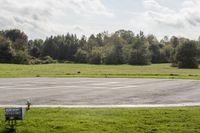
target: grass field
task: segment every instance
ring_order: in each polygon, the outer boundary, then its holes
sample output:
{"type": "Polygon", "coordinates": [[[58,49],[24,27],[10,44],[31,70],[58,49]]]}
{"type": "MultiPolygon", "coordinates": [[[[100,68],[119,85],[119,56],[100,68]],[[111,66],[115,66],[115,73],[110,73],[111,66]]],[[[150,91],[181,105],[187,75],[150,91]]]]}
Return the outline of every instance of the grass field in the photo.
{"type": "MultiPolygon", "coordinates": [[[[154,108],[142,109],[63,109],[59,108],[55,109],[47,109],[49,108],[42,109],[36,108],[38,109],[33,109],[28,112],[24,121],[20,123],[17,128],[17,132],[22,133],[50,133],[48,132],[57,133],[104,133],[102,132],[111,133],[157,133],[155,132],[164,133],[196,133],[200,132],[200,108],[160,108],[152,109],[154,108]]],[[[0,132],[2,133],[6,132],[4,128],[4,122],[1,121],[0,128],[0,132]]],[[[0,118],[3,119],[3,109],[0,109],[0,118]]]]}
{"type": "Polygon", "coordinates": [[[141,66],[119,65],[97,65],[75,64],[60,64],[38,65],[18,65],[4,64],[0,64],[0,77],[4,77],[8,78],[13,77],[80,77],[111,78],[162,78],[189,79],[200,79],[200,70],[198,69],[180,69],[173,67],[170,66],[170,64],[157,64],[146,66],[141,66]]]}

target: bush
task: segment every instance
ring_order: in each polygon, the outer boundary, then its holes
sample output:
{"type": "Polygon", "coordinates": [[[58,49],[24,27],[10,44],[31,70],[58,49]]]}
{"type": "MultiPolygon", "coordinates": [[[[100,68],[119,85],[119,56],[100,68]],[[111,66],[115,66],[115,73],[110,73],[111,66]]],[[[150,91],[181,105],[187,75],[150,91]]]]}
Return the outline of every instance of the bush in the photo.
{"type": "Polygon", "coordinates": [[[52,59],[52,57],[48,56],[46,56],[41,59],[42,60],[42,64],[50,64],[57,63],[57,61],[52,59]]]}
{"type": "Polygon", "coordinates": [[[199,67],[198,56],[199,51],[197,42],[193,41],[189,41],[187,42],[186,42],[179,46],[176,50],[175,58],[175,62],[179,68],[197,68],[199,67]]]}
{"type": "Polygon", "coordinates": [[[131,49],[133,50],[130,52],[128,63],[131,65],[147,65],[151,64],[151,55],[149,51],[146,50],[148,49],[139,49],[141,50],[137,49],[139,50],[135,49],[131,49]]]}
{"type": "Polygon", "coordinates": [[[87,51],[80,49],[76,52],[75,57],[75,62],[80,63],[87,63],[87,58],[88,54],[87,51]]]}
{"type": "Polygon", "coordinates": [[[29,62],[29,64],[43,64],[43,61],[39,59],[35,58],[37,59],[31,59],[29,62]]]}
{"type": "Polygon", "coordinates": [[[0,63],[11,63],[14,55],[14,53],[15,55],[14,50],[11,46],[11,41],[8,40],[1,36],[0,37],[0,63]]]}
{"type": "Polygon", "coordinates": [[[18,52],[17,50],[13,60],[13,63],[18,64],[30,64],[29,61],[30,61],[30,57],[27,52],[26,52],[19,50],[18,52]]]}
{"type": "Polygon", "coordinates": [[[124,63],[123,54],[122,47],[119,45],[112,47],[108,50],[107,49],[107,53],[105,53],[104,62],[105,64],[114,65],[123,64],[124,63]]]}
{"type": "Polygon", "coordinates": [[[92,64],[101,64],[102,62],[102,56],[100,51],[98,50],[100,49],[93,49],[89,55],[88,60],[89,63],[92,64]]]}

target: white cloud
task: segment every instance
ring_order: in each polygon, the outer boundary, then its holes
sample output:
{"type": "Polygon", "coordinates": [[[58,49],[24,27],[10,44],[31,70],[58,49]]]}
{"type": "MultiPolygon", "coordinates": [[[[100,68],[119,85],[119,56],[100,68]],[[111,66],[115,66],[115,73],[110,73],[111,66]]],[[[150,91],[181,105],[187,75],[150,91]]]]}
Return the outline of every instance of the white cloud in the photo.
{"type": "Polygon", "coordinates": [[[173,9],[169,7],[164,6],[159,3],[159,0],[144,0],[143,3],[145,11],[140,15],[141,22],[140,25],[141,29],[144,29],[141,27],[145,27],[145,32],[155,33],[156,35],[160,36],[169,35],[173,35],[184,36],[189,37],[195,39],[200,35],[198,31],[200,30],[200,1],[198,0],[183,0],[180,6],[180,9],[173,9]]]}
{"type": "Polygon", "coordinates": [[[106,7],[102,4],[101,0],[69,0],[70,5],[73,11],[78,14],[87,15],[94,15],[92,14],[100,15],[113,16],[113,14],[106,9],[106,7]]]}
{"type": "Polygon", "coordinates": [[[180,11],[180,14],[183,14],[184,18],[189,24],[191,26],[196,27],[200,25],[200,1],[194,0],[188,1],[188,0],[183,3],[183,7],[180,11]]]}
{"type": "Polygon", "coordinates": [[[37,37],[45,37],[51,34],[60,34],[68,32],[73,32],[74,26],[80,21],[74,17],[76,17],[80,19],[85,16],[86,17],[98,17],[96,16],[103,17],[112,17],[113,13],[106,8],[103,4],[101,0],[34,0],[30,1],[26,0],[1,0],[0,3],[0,29],[14,28],[18,28],[23,30],[29,34],[32,38],[37,37]]]}
{"type": "Polygon", "coordinates": [[[167,7],[165,7],[161,5],[155,0],[145,0],[144,3],[146,10],[146,12],[145,13],[147,18],[152,21],[156,23],[154,24],[159,26],[161,25],[170,27],[178,29],[176,28],[183,28],[184,26],[182,19],[182,16],[176,13],[177,12],[167,7]]]}
{"type": "Polygon", "coordinates": [[[170,13],[174,13],[174,11],[166,7],[162,6],[155,0],[144,0],[144,7],[148,10],[157,12],[162,13],[166,13],[166,12],[170,13]]]}
{"type": "Polygon", "coordinates": [[[26,0],[0,0],[0,29],[18,28],[24,31],[32,38],[41,37],[43,38],[50,35],[60,34],[64,34],[68,32],[73,33],[89,35],[92,33],[102,32],[103,31],[114,31],[123,28],[131,30],[135,32],[142,30],[146,33],[152,33],[160,37],[167,35],[179,35],[188,37],[192,38],[196,38],[199,36],[200,26],[200,1],[198,0],[136,0],[133,1],[129,0],[120,1],[110,0],[109,1],[105,0],[34,0],[30,1],[26,0]],[[134,9],[130,8],[130,4],[135,4],[134,9]],[[118,5],[119,6],[124,7],[119,9],[118,5]],[[169,6],[171,5],[177,5],[175,6],[169,6]],[[129,8],[127,7],[129,4],[129,8]],[[139,1],[141,4],[140,6],[139,1]]]}

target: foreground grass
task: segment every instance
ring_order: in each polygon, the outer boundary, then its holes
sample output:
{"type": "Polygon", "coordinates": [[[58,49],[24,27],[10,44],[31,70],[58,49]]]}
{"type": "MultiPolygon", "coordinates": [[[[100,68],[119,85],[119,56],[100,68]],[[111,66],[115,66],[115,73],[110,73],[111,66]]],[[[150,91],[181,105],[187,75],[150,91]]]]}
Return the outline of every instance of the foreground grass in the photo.
{"type": "MultiPolygon", "coordinates": [[[[163,133],[170,133],[168,132],[177,133],[196,133],[200,132],[200,108],[174,108],[140,109],[63,109],[59,108],[55,109],[47,109],[33,109],[27,113],[26,118],[23,122],[21,122],[17,128],[17,132],[22,133],[50,133],[48,132],[57,133],[100,133],[104,132],[109,133],[139,133],[137,132],[146,133],[152,133],[156,132],[163,133]]],[[[2,123],[0,127],[0,132],[2,133],[6,132],[2,123]]],[[[2,118],[3,111],[1,108],[0,113],[2,118]]]]}
{"type": "Polygon", "coordinates": [[[119,65],[97,65],[75,64],[60,64],[38,65],[18,65],[4,64],[0,64],[0,77],[8,77],[6,78],[15,77],[81,77],[102,78],[165,78],[170,79],[168,78],[183,79],[200,79],[200,70],[196,69],[180,69],[173,67],[170,66],[170,64],[157,64],[146,66],[141,66],[119,65]]]}

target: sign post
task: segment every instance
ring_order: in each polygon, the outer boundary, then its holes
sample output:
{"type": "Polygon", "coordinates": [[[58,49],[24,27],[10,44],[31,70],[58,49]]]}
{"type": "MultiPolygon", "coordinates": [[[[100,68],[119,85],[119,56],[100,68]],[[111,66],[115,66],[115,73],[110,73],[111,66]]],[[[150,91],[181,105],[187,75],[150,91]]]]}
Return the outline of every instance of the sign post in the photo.
{"type": "Polygon", "coordinates": [[[5,108],[5,119],[8,125],[10,130],[13,131],[15,130],[17,123],[18,120],[23,120],[25,115],[25,109],[23,108],[5,108]]]}
{"type": "Polygon", "coordinates": [[[5,115],[6,125],[8,126],[7,130],[8,128],[10,132],[16,132],[17,121],[19,121],[24,120],[25,114],[26,111],[30,110],[30,107],[31,103],[29,99],[27,102],[27,108],[20,107],[16,108],[11,108],[13,107],[9,108],[5,108],[5,115]]]}

